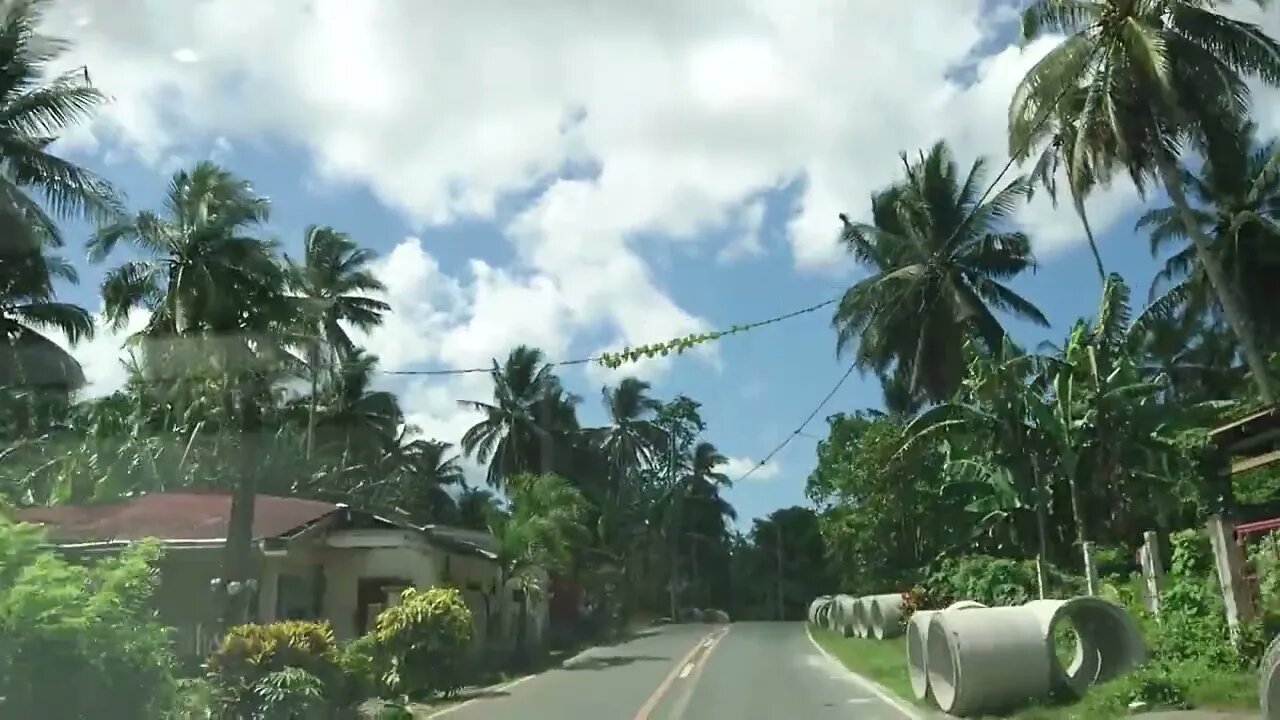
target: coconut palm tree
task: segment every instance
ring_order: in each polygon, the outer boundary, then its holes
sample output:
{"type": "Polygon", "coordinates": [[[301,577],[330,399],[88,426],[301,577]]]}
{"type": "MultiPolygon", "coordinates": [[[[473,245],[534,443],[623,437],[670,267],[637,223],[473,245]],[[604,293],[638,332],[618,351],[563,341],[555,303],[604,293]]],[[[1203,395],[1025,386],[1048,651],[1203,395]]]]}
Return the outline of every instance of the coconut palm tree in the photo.
{"type": "Polygon", "coordinates": [[[465,487],[457,498],[455,523],[460,527],[469,529],[482,530],[489,528],[491,518],[500,511],[500,504],[493,492],[483,488],[465,487]]]}
{"type": "Polygon", "coordinates": [[[451,452],[453,444],[421,438],[406,440],[403,432],[387,456],[392,466],[386,474],[393,489],[396,506],[419,523],[444,522],[457,514],[456,502],[447,490],[451,487],[462,487],[465,483],[464,473],[456,455],[451,452]]]}
{"type": "Polygon", "coordinates": [[[613,495],[625,495],[628,487],[636,478],[636,472],[652,464],[660,447],[666,445],[667,433],[657,422],[657,414],[662,408],[662,403],[648,394],[651,384],[630,376],[621,380],[617,386],[602,388],[602,399],[609,424],[592,432],[593,442],[607,463],[613,495]]]}
{"type": "Polygon", "coordinates": [[[1107,275],[1085,206],[1085,199],[1099,182],[1087,158],[1076,154],[1076,128],[1068,119],[1077,115],[1087,95],[1082,88],[1071,87],[1059,101],[1059,106],[1036,132],[1036,140],[1017,150],[1013,161],[1025,160],[1034,147],[1041,146],[1041,151],[1033,166],[1031,177],[1035,184],[1045,188],[1055,209],[1059,200],[1058,175],[1064,174],[1073,209],[1081,223],[1101,283],[1105,285],[1107,275]]]}
{"type": "Polygon", "coordinates": [[[46,330],[60,332],[73,344],[93,334],[93,320],[87,311],[77,305],[56,301],[54,280],[73,282],[78,278],[74,268],[58,258],[38,251],[4,258],[0,265],[0,339],[3,349],[0,353],[0,387],[10,388],[53,387],[63,391],[75,389],[84,383],[84,375],[78,362],[64,349],[45,335],[46,330]]]}
{"type": "Polygon", "coordinates": [[[990,349],[1000,347],[1006,332],[993,311],[1002,311],[1043,326],[1049,323],[1035,306],[1001,282],[1035,266],[1028,236],[1002,226],[1030,191],[1027,179],[1018,177],[984,201],[981,195],[984,161],[979,158],[962,177],[947,145],[941,141],[913,161],[902,155],[906,178],[872,197],[872,224],[856,223],[841,215],[844,228],[842,239],[849,253],[872,274],[846,290],[833,317],[839,353],[856,343],[855,363],[882,376],[894,368],[910,381],[911,392],[937,402],[948,398],[959,386],[965,363],[963,351],[966,340],[974,334],[990,349]]]}
{"type": "MultiPolygon", "coordinates": [[[[238,433],[240,467],[232,496],[223,589],[248,576],[257,474],[252,444],[264,440],[263,414],[273,401],[270,385],[286,355],[279,340],[291,320],[284,297],[284,272],[276,261],[273,244],[252,235],[268,217],[268,201],[255,193],[249,184],[210,162],[174,173],[164,200],[164,213],[147,211],[103,225],[88,243],[91,260],[102,261],[123,241],[143,255],[106,272],[101,286],[105,316],[117,327],[122,327],[135,307],[151,312],[146,327],[132,339],[144,341],[144,365],[151,378],[184,385],[205,374],[215,381],[220,404],[228,409],[238,433]]],[[[228,592],[223,594],[223,622],[233,623],[244,615],[246,593],[236,597],[228,592]]]]}
{"type": "Polygon", "coordinates": [[[203,162],[173,175],[165,198],[163,214],[146,211],[101,227],[88,242],[90,258],[100,263],[121,243],[130,244],[145,257],[128,261],[106,272],[101,289],[106,317],[118,328],[125,324],[130,311],[141,307],[152,314],[141,335],[148,338],[193,337],[208,333],[234,333],[243,329],[245,314],[261,315],[265,309],[247,305],[255,291],[280,289],[284,279],[272,253],[274,244],[250,234],[268,220],[268,199],[255,194],[248,182],[211,163],[203,162]]]}
{"type": "Polygon", "coordinates": [[[57,219],[77,218],[103,222],[119,210],[112,187],[97,175],[49,152],[49,146],[68,130],[90,119],[106,97],[90,84],[84,67],[54,75],[50,68],[69,47],[66,42],[38,34],[45,2],[7,2],[0,10],[0,136],[0,386],[35,384],[72,389],[84,383],[83,373],[72,356],[41,333],[46,330],[61,331],[73,343],[88,336],[94,327],[87,312],[73,304],[57,302],[52,281],[75,282],[77,276],[65,262],[46,254],[46,249],[64,245],[57,219]]]}
{"type": "Polygon", "coordinates": [[[1071,165],[1101,182],[1124,169],[1141,191],[1153,180],[1163,185],[1216,293],[1225,319],[1241,339],[1243,355],[1265,400],[1276,400],[1263,353],[1244,307],[1185,193],[1178,157],[1189,142],[1210,146],[1231,136],[1249,109],[1248,76],[1273,84],[1280,83],[1280,46],[1257,26],[1214,12],[1219,4],[1193,0],[1036,0],[1022,14],[1022,37],[1027,42],[1055,33],[1067,37],[1028,72],[1014,93],[1009,112],[1009,144],[1013,157],[1029,156],[1032,147],[1044,139],[1043,126],[1052,120],[1072,133],[1071,165]],[[1079,93],[1081,103],[1063,102],[1079,93]]]}
{"type": "Polygon", "coordinates": [[[501,366],[495,359],[490,374],[494,386],[492,402],[460,400],[461,407],[481,412],[485,417],[467,430],[459,444],[466,455],[488,464],[487,479],[492,488],[500,488],[507,477],[523,472],[539,472],[554,465],[556,446],[564,443],[566,433],[576,430],[576,419],[571,417],[576,398],[565,392],[551,364],[547,363],[541,350],[521,345],[512,351],[501,366]]]}
{"type": "Polygon", "coordinates": [[[310,459],[314,445],[315,418],[319,401],[320,376],[325,362],[323,346],[330,348],[329,365],[352,355],[357,350],[343,325],[348,324],[364,332],[381,324],[383,315],[391,309],[388,304],[369,295],[386,289],[367,267],[376,256],[372,250],[361,248],[347,235],[329,227],[309,226],[305,234],[302,261],[287,259],[289,288],[294,293],[301,322],[301,342],[305,350],[311,387],[306,454],[310,459]]]}
{"type": "MultiPolygon", "coordinates": [[[[1233,285],[1238,289],[1242,306],[1265,348],[1274,350],[1280,335],[1280,316],[1271,300],[1276,276],[1280,276],[1280,142],[1258,143],[1255,124],[1245,121],[1236,133],[1205,149],[1205,163],[1199,174],[1184,169],[1180,176],[1186,192],[1196,203],[1191,212],[1199,228],[1212,239],[1212,248],[1233,285]]],[[[1176,247],[1153,284],[1152,293],[1174,293],[1190,319],[1205,323],[1222,312],[1195,246],[1189,242],[1179,209],[1171,206],[1150,210],[1138,221],[1137,228],[1150,231],[1152,255],[1164,254],[1172,246],[1176,247]]]]}

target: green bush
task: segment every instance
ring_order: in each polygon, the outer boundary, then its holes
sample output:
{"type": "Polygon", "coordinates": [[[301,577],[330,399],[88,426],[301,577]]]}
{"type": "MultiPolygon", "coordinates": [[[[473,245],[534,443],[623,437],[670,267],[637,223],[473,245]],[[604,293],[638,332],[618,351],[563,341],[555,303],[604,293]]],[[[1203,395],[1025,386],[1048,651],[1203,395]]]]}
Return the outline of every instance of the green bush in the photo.
{"type": "Polygon", "coordinates": [[[368,641],[361,649],[372,661],[379,685],[384,692],[394,695],[452,694],[462,687],[467,649],[473,634],[472,614],[458,590],[453,588],[432,588],[422,591],[410,588],[403,592],[398,605],[386,609],[377,617],[368,641]]]}
{"type": "Polygon", "coordinates": [[[338,705],[345,688],[345,681],[332,629],[327,622],[289,621],[262,625],[248,624],[230,628],[208,660],[209,680],[213,687],[215,708],[221,717],[241,719],[293,718],[322,707],[338,705]]]}
{"type": "MultiPolygon", "coordinates": [[[[1021,604],[1038,597],[1035,560],[1018,560],[980,555],[944,558],[930,573],[920,589],[921,609],[944,607],[957,600],[974,600],[990,606],[1021,604]]],[[[1054,595],[1070,595],[1080,593],[1084,581],[1050,568],[1048,573],[1050,585],[1049,591],[1054,595]]]]}
{"type": "Polygon", "coordinates": [[[41,547],[44,535],[34,526],[9,523],[0,518],[0,698],[0,718],[142,720],[167,716],[177,696],[167,629],[156,620],[151,605],[159,548],[153,544],[140,544],[117,555],[87,564],[75,564],[41,547]]]}

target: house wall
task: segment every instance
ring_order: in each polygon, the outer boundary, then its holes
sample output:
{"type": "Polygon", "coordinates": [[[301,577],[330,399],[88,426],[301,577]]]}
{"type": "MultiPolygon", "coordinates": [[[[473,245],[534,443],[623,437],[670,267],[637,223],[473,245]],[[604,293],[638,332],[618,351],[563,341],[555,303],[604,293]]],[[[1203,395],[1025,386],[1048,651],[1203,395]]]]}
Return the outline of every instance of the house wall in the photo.
{"type": "Polygon", "coordinates": [[[218,607],[211,586],[212,580],[220,576],[223,560],[223,552],[220,548],[167,549],[157,565],[158,581],[153,601],[161,621],[174,629],[175,651],[180,657],[204,657],[212,648],[217,629],[218,607]]]}
{"type": "Polygon", "coordinates": [[[396,579],[423,589],[440,583],[441,569],[430,546],[403,531],[343,531],[331,535],[325,549],[319,555],[324,568],[325,587],[323,613],[332,623],[338,639],[349,639],[357,636],[359,625],[357,592],[360,579],[396,579]]]}

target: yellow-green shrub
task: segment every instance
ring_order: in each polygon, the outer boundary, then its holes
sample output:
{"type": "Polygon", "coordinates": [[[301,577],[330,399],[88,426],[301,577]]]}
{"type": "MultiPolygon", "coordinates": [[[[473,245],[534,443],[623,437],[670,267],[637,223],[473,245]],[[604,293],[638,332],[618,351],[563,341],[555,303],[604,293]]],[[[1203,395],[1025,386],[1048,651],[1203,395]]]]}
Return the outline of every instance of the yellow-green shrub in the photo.
{"type": "Polygon", "coordinates": [[[343,678],[338,659],[338,646],[328,622],[287,621],[263,625],[247,624],[231,628],[208,659],[209,678],[214,688],[218,709],[225,716],[239,719],[271,716],[271,705],[294,707],[326,699],[333,700],[342,688],[343,678]],[[285,696],[289,687],[297,688],[299,697],[285,696]],[[305,681],[300,672],[315,680],[305,681]],[[322,697],[315,697],[317,687],[322,697]]]}
{"type": "Polygon", "coordinates": [[[377,617],[366,646],[376,668],[380,683],[387,692],[402,695],[441,693],[449,694],[460,688],[463,683],[466,651],[473,634],[473,620],[471,612],[457,589],[436,587],[425,590],[407,589],[401,595],[400,604],[386,609],[377,617]]]}

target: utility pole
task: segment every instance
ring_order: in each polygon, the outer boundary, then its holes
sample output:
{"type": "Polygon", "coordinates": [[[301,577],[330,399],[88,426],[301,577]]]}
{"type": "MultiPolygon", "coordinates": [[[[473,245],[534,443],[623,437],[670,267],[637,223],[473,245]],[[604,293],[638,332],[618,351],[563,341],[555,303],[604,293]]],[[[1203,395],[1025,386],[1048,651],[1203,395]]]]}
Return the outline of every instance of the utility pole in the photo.
{"type": "Polygon", "coordinates": [[[783,561],[782,538],[780,523],[775,518],[774,522],[776,539],[775,544],[776,548],[778,605],[777,609],[779,622],[785,620],[783,602],[783,561]]]}
{"type": "Polygon", "coordinates": [[[678,538],[678,524],[679,516],[678,512],[681,500],[679,493],[675,476],[676,456],[675,434],[676,420],[672,417],[668,431],[669,441],[668,480],[672,494],[671,522],[667,530],[672,536],[668,538],[671,548],[671,553],[669,585],[669,596],[672,622],[679,622],[676,586],[678,575],[678,557],[679,553],[678,538]]]}

